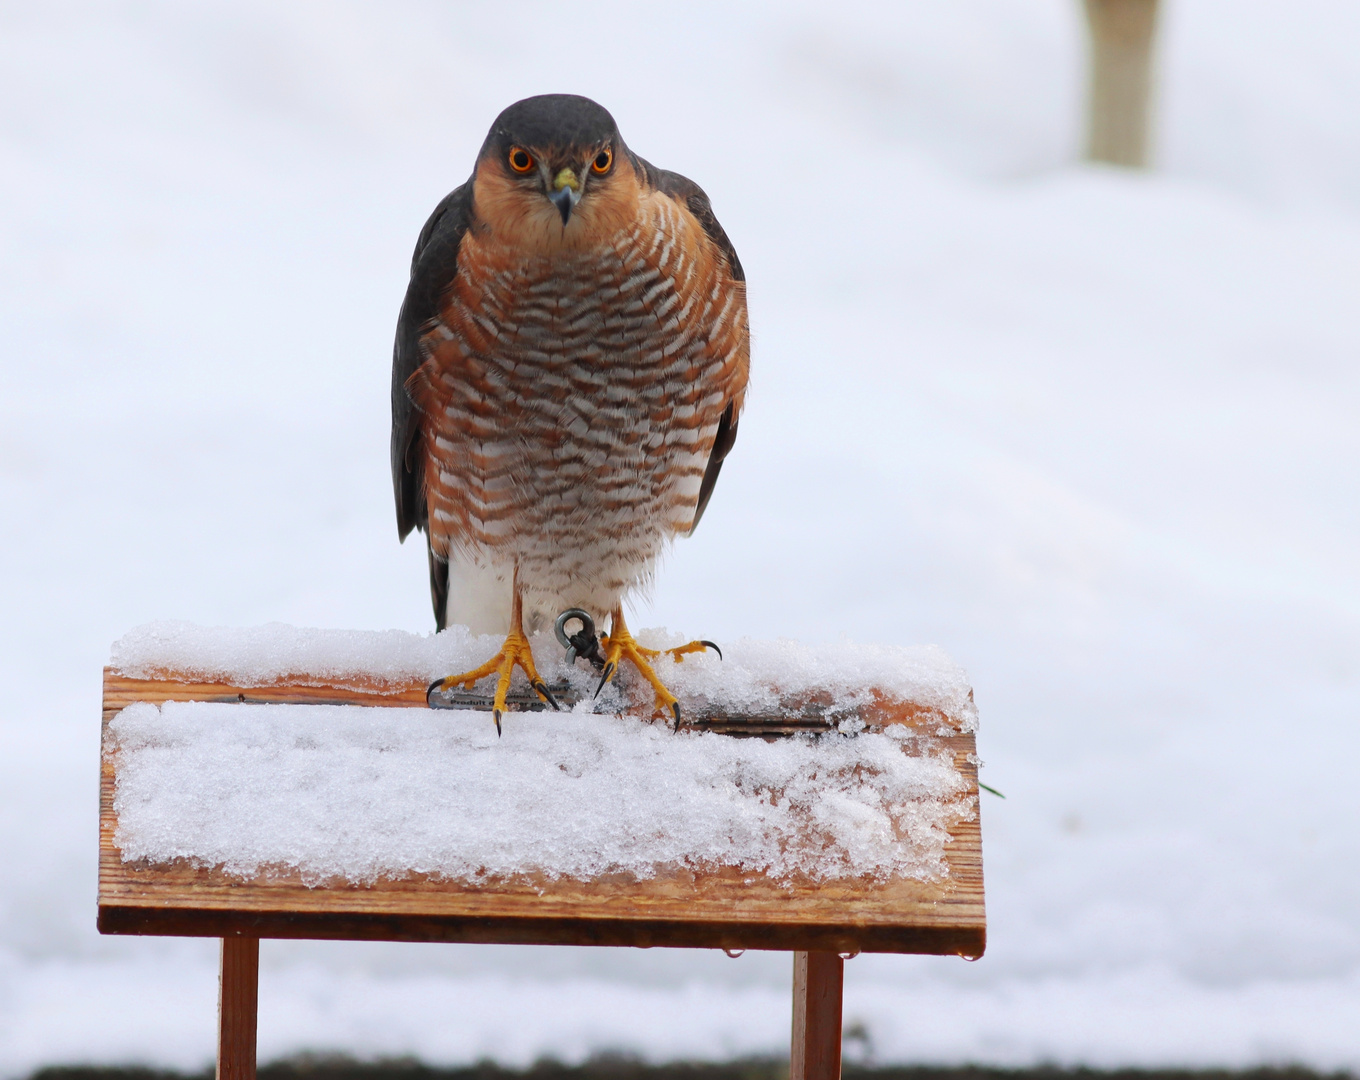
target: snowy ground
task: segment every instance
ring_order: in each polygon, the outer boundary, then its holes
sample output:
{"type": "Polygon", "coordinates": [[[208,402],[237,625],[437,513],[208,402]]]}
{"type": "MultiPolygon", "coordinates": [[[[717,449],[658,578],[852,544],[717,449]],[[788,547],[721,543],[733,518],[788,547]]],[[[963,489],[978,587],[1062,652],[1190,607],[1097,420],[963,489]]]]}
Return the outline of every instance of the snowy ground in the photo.
{"type": "MultiPolygon", "coordinates": [[[[698,634],[941,644],[971,671],[981,712],[984,779],[1008,796],[982,805],[992,934],[983,961],[862,956],[847,966],[847,1019],[865,1023],[878,1061],[1360,1066],[1360,478],[1360,9],[1344,0],[1167,0],[1158,171],[1148,177],[1077,167],[1082,47],[1077,4],[1064,0],[927,0],[889,5],[511,5],[257,3],[9,4],[0,9],[0,994],[0,1075],[75,1060],[201,1067],[212,1056],[215,952],[212,942],[101,939],[94,931],[98,674],[113,638],[150,618],[426,630],[423,552],[397,546],[386,470],[388,353],[410,247],[429,208],[464,176],[492,115],[524,93],[575,88],[609,104],[634,148],[706,185],[750,275],[755,381],[740,439],[698,536],[679,545],[634,620],[698,634]]],[[[788,956],[265,942],[261,1055],[310,1049],[520,1062],[614,1047],[657,1058],[779,1052],[788,1037],[788,956]]]]}

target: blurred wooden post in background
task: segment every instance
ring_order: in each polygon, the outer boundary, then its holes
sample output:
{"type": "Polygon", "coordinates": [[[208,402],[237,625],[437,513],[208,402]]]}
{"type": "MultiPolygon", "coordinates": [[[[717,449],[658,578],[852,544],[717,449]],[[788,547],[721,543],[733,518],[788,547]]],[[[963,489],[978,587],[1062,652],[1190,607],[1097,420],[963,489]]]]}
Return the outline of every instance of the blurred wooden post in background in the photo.
{"type": "Polygon", "coordinates": [[[1140,169],[1148,165],[1150,104],[1152,95],[1152,59],[1158,0],[1084,0],[1091,40],[1087,159],[1140,169]]]}
{"type": "Polygon", "coordinates": [[[216,1080],[256,1080],[256,1050],[258,994],[259,938],[250,937],[223,937],[221,949],[219,1008],[219,1031],[216,1080]]]}
{"type": "Polygon", "coordinates": [[[844,961],[838,953],[822,951],[796,951],[794,957],[792,1040],[790,1063],[790,1080],[841,1080],[842,1004],[844,961]]]}

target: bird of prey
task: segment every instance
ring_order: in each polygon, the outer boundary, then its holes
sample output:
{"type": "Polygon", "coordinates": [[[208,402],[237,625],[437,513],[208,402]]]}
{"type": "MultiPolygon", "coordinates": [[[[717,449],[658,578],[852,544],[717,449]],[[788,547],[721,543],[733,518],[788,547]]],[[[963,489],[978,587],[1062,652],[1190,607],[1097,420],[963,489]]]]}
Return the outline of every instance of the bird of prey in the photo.
{"type": "MultiPolygon", "coordinates": [[[[622,599],[647,581],[668,542],[698,525],[736,435],[748,379],[749,339],[744,272],[702,188],[682,175],[655,167],[627,148],[609,111],[583,96],[545,95],[518,101],[495,118],[469,180],[442,200],[419,234],[396,334],[393,370],[391,459],[399,534],[425,532],[436,626],[458,621],[481,633],[506,633],[504,647],[482,667],[436,682],[443,689],[498,675],[493,708],[498,731],[513,668],[520,667],[543,699],[556,705],[535,669],[526,633],[551,624],[563,609],[578,608],[611,625],[599,658],[607,680],[626,658],[654,688],[657,708],[680,720],[679,705],[648,662],[660,654],[637,644],[623,621],[622,599]]],[[[673,651],[677,658],[704,645],[694,642],[673,651]]]]}

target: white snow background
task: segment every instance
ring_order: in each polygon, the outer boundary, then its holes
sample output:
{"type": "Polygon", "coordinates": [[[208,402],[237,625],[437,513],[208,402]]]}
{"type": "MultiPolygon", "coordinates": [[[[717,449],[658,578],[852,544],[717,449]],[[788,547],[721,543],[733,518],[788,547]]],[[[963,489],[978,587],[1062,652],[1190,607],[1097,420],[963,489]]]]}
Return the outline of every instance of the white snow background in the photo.
{"type": "MultiPolygon", "coordinates": [[[[428,630],[423,551],[396,543],[387,467],[389,352],[411,247],[428,210],[465,176],[494,113],[526,93],[576,89],[609,105],[636,151],[705,185],[749,272],[755,376],[741,435],[700,531],[677,547],[632,622],[707,636],[940,644],[973,675],[986,779],[1008,797],[982,803],[991,942],[983,960],[862,956],[847,964],[846,1023],[863,1023],[875,1061],[1241,1066],[1271,1061],[1360,1069],[1360,491],[1360,8],[1346,0],[1168,0],[1162,45],[1156,173],[1135,175],[1077,165],[1084,42],[1076,0],[936,0],[894,4],[474,5],[232,2],[7,4],[0,8],[0,1024],[0,1075],[65,1061],[203,1067],[214,1053],[215,942],[100,938],[94,929],[99,680],[111,641],[146,620],[428,630]]],[[[788,1035],[788,955],[272,942],[262,944],[261,1058],[312,1050],[515,1063],[615,1049],[659,1059],[784,1052],[788,1035]]]]}

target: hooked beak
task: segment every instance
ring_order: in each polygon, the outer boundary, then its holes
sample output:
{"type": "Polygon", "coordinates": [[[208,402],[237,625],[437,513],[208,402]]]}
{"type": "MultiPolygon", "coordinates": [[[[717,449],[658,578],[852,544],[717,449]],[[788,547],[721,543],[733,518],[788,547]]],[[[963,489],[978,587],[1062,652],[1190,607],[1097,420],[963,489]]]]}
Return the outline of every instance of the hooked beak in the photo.
{"type": "Polygon", "coordinates": [[[553,182],[553,190],[547,195],[558,210],[565,228],[575,207],[581,196],[581,185],[574,172],[568,168],[564,168],[558,173],[553,182]]]}

